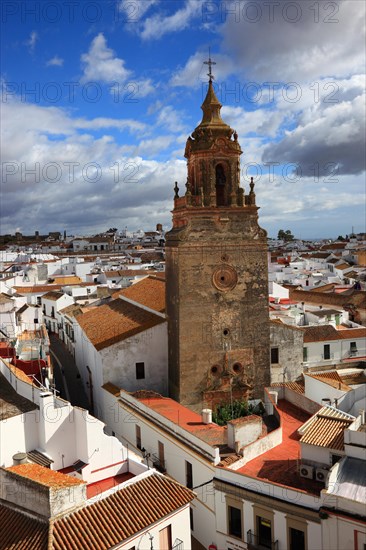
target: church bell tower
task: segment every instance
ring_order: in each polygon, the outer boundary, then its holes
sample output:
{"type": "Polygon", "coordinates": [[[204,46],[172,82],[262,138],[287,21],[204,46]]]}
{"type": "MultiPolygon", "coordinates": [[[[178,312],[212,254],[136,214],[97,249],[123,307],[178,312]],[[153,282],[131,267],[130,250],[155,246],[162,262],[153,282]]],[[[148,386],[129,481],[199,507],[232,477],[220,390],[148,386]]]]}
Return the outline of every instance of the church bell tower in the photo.
{"type": "Polygon", "coordinates": [[[240,156],[242,152],[236,132],[222,120],[220,112],[222,106],[215,95],[212,79],[211,66],[213,62],[209,58],[209,79],[207,95],[201,107],[203,112],[202,120],[187,140],[185,154],[187,161],[187,180],[183,191],[175,184],[173,226],[166,236],[166,292],[169,351],[169,395],[177,401],[198,411],[203,407],[215,408],[219,404],[233,400],[263,397],[263,387],[270,385],[267,244],[266,232],[258,225],[258,211],[252,179],[248,195],[240,186],[240,156]]]}

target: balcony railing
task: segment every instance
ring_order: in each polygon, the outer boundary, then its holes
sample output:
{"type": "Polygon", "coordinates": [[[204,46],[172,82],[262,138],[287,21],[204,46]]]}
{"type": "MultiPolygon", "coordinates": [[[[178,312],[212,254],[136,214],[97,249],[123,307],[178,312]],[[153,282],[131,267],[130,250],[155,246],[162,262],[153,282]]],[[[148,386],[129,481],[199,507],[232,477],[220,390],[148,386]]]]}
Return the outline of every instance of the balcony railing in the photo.
{"type": "Polygon", "coordinates": [[[262,544],[258,536],[254,534],[251,530],[247,530],[247,540],[248,548],[251,550],[278,550],[278,540],[270,542],[269,544],[262,544]]]}
{"type": "Polygon", "coordinates": [[[165,460],[161,460],[157,455],[153,454],[152,456],[153,466],[155,469],[162,473],[166,473],[166,465],[165,460]]]}

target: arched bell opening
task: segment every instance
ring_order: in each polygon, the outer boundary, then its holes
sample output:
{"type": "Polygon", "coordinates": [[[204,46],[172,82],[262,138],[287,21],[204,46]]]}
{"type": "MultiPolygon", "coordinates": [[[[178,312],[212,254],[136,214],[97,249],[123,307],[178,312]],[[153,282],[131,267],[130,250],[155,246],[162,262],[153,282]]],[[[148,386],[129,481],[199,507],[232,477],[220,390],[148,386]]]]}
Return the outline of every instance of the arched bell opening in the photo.
{"type": "Polygon", "coordinates": [[[228,203],[227,198],[227,177],[226,173],[225,168],[222,164],[217,164],[215,170],[215,177],[216,199],[216,204],[218,207],[223,206],[227,206],[228,203]]]}

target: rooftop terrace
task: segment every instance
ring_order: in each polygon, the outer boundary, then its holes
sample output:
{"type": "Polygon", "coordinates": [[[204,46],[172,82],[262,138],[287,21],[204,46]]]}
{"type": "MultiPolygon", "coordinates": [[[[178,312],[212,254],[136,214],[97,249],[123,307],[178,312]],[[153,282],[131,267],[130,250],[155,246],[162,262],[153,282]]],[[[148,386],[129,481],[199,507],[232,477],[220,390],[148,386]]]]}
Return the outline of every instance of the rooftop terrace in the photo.
{"type": "Polygon", "coordinates": [[[279,400],[277,408],[280,415],[283,434],[283,439],[281,444],[255,458],[236,471],[240,473],[263,480],[267,480],[284,486],[297,489],[310,494],[319,495],[324,486],[322,483],[301,477],[299,473],[300,451],[300,436],[296,431],[311,417],[308,413],[284,400],[279,400]]]}

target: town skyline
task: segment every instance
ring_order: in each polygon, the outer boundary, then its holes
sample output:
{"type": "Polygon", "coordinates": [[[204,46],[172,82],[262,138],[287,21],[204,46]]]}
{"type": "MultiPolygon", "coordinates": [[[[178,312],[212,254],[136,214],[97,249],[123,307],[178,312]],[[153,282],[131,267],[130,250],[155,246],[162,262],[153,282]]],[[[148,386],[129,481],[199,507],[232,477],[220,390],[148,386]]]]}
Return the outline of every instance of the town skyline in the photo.
{"type": "Polygon", "coordinates": [[[56,227],[76,235],[99,233],[109,227],[150,230],[158,223],[170,229],[174,182],[184,189],[186,174],[184,143],[201,118],[200,106],[207,90],[207,57],[211,46],[215,91],[222,105],[222,118],[236,130],[244,153],[241,158],[241,185],[248,192],[250,176],[254,176],[261,226],[274,238],[281,228],[290,228],[296,237],[304,239],[330,238],[364,231],[364,49],[361,25],[365,6],[351,0],[342,3],[316,2],[311,9],[298,2],[269,2],[266,8],[257,2],[205,2],[193,0],[174,2],[144,1],[75,4],[73,8],[61,2],[3,3],[2,136],[2,196],[0,233],[47,233],[56,227]]]}

